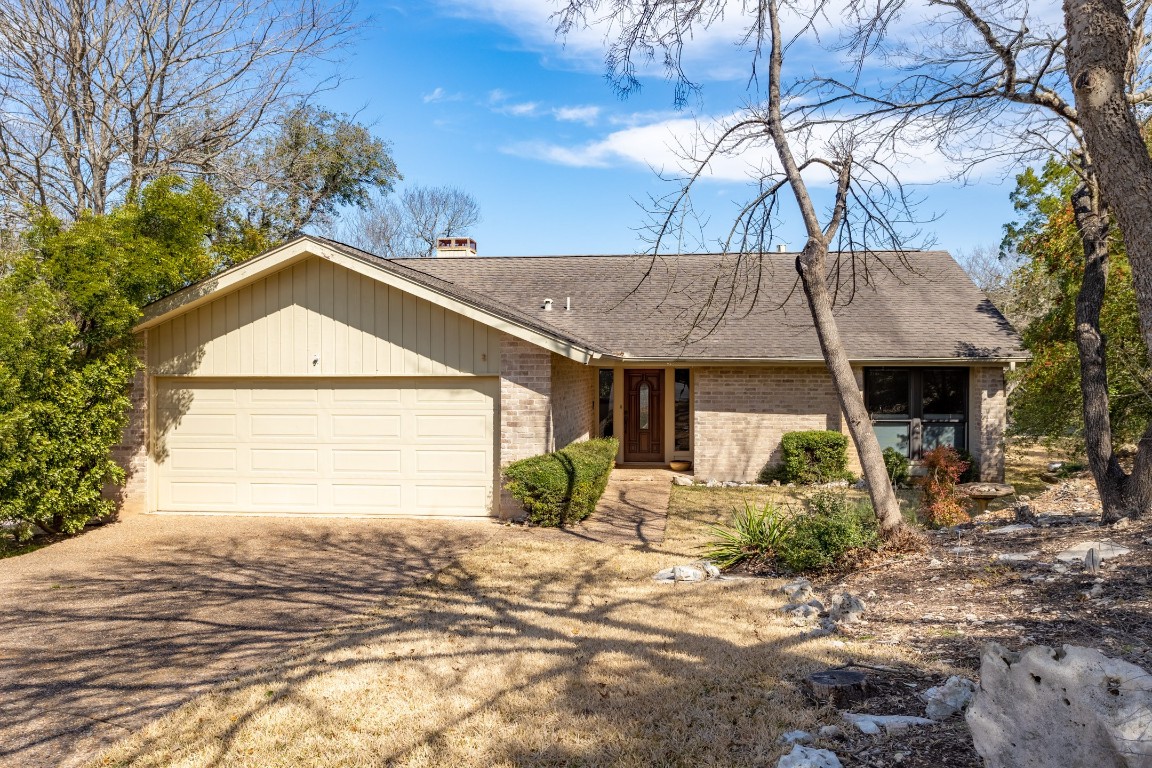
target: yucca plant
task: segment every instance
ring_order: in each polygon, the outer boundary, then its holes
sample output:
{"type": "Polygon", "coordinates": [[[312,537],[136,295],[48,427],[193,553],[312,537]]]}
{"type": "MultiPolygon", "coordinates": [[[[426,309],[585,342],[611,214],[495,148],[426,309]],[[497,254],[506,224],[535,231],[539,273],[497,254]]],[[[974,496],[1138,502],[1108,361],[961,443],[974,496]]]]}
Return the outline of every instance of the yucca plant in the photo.
{"type": "Polygon", "coordinates": [[[758,508],[745,500],[743,509],[734,508],[731,523],[710,526],[709,531],[714,538],[703,546],[705,557],[723,569],[729,568],[748,558],[766,556],[775,553],[788,536],[792,527],[792,519],[788,511],[770,501],[758,508]]]}

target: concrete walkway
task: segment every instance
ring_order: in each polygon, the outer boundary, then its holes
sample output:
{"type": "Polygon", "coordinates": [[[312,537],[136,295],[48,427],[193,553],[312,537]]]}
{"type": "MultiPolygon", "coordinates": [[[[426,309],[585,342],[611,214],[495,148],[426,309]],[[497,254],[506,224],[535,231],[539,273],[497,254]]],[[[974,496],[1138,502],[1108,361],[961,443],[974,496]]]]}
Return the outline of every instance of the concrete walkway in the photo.
{"type": "Polygon", "coordinates": [[[642,547],[649,547],[660,543],[664,540],[672,481],[676,473],[662,468],[615,468],[611,474],[608,485],[593,514],[572,531],[585,538],[604,543],[642,547]]]}
{"type": "Polygon", "coordinates": [[[481,545],[500,528],[484,523],[422,521],[163,516],[138,516],[19,557],[0,560],[0,768],[66,768],[85,761],[111,741],[129,733],[217,683],[261,667],[315,634],[367,611],[413,581],[451,563],[461,551],[481,545]]]}

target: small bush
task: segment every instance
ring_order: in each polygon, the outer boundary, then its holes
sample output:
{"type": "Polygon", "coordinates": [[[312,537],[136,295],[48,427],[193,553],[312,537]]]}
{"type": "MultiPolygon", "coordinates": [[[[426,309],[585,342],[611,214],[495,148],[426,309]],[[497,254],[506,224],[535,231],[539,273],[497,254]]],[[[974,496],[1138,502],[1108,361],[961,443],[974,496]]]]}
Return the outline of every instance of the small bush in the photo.
{"type": "Polygon", "coordinates": [[[791,515],[769,500],[759,509],[745,500],[743,509],[734,508],[731,523],[712,525],[709,530],[715,538],[704,546],[706,558],[722,568],[728,568],[748,558],[763,557],[774,555],[790,533],[791,515]]]}
{"type": "Polygon", "coordinates": [[[884,449],[883,454],[883,458],[887,473],[893,488],[899,487],[901,485],[907,483],[909,476],[910,460],[899,451],[893,448],[889,447],[884,449]]]}
{"type": "Polygon", "coordinates": [[[579,522],[591,514],[604,491],[617,454],[618,444],[614,438],[588,440],[574,443],[554,453],[528,458],[509,465],[504,471],[508,491],[523,504],[529,522],[537,525],[557,527],[579,522]]]}
{"type": "Polygon", "coordinates": [[[839,432],[818,430],[786,433],[781,440],[782,464],[780,471],[783,481],[804,484],[823,483],[852,478],[847,469],[847,454],[848,438],[839,432]]]}
{"type": "Polygon", "coordinates": [[[780,545],[777,553],[779,560],[790,569],[799,572],[820,571],[834,566],[853,550],[873,546],[878,538],[870,504],[851,502],[844,493],[820,492],[807,501],[807,513],[795,517],[786,540],[780,545]]]}
{"type": "Polygon", "coordinates": [[[946,446],[941,446],[923,454],[923,464],[926,474],[920,481],[922,492],[920,510],[925,523],[934,528],[945,527],[958,524],[968,519],[961,496],[956,489],[957,482],[970,464],[962,460],[956,449],[946,446]]]}

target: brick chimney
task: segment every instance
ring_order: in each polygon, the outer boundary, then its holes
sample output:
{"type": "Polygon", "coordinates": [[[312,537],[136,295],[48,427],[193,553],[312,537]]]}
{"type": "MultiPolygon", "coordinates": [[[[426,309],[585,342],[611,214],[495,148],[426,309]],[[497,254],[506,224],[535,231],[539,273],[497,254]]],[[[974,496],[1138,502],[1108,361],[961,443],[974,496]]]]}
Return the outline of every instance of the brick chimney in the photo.
{"type": "Polygon", "coordinates": [[[441,237],[437,239],[436,257],[450,257],[473,256],[477,256],[477,244],[475,240],[469,237],[441,237]]]}

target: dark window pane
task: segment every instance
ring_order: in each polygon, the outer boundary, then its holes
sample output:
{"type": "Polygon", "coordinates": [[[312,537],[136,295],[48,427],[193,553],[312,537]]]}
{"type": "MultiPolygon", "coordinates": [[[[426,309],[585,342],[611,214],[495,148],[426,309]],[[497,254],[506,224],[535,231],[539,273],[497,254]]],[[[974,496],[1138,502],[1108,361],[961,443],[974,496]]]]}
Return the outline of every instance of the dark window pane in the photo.
{"type": "Polygon", "coordinates": [[[610,437],[614,436],[613,427],[613,405],[614,401],[613,374],[613,369],[600,369],[598,382],[599,406],[599,437],[610,437]]]}
{"type": "Polygon", "coordinates": [[[901,423],[874,423],[874,428],[881,450],[892,447],[908,458],[910,453],[910,445],[909,422],[901,423]]]}
{"type": "Polygon", "coordinates": [[[678,451],[690,451],[690,374],[688,369],[675,369],[674,374],[674,417],[675,439],[674,449],[678,451]]]}
{"type": "Polygon", "coordinates": [[[963,423],[957,423],[937,424],[925,423],[923,430],[923,451],[929,451],[941,446],[946,446],[961,450],[965,449],[963,437],[965,431],[963,423]]]}
{"type": "Polygon", "coordinates": [[[923,389],[923,419],[948,419],[963,420],[966,410],[965,400],[967,369],[946,368],[944,369],[924,369],[922,373],[923,389]]]}
{"type": "Polygon", "coordinates": [[[867,408],[874,417],[885,416],[910,416],[910,375],[908,369],[866,369],[865,374],[865,391],[867,408]]]}

